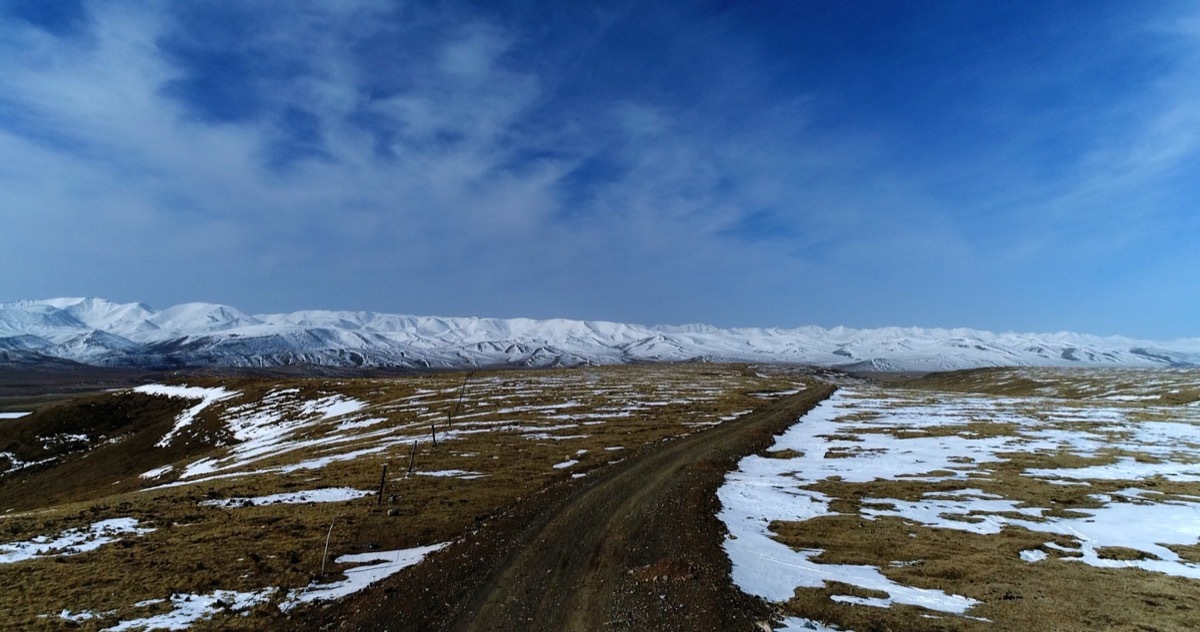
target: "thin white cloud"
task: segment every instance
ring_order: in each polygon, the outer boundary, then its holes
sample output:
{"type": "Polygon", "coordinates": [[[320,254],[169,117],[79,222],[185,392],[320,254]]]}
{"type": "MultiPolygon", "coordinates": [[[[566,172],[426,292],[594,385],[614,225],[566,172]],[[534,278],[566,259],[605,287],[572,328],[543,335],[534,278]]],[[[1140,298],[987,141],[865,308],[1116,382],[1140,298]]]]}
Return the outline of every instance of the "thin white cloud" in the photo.
{"type": "Polygon", "coordinates": [[[755,104],[757,57],[742,49],[713,75],[737,80],[713,89],[713,100],[750,103],[712,116],[712,103],[663,103],[645,95],[619,94],[554,109],[554,65],[512,63],[523,34],[460,8],[420,8],[398,22],[390,2],[297,4],[271,21],[254,43],[304,60],[306,72],[266,86],[264,111],[299,107],[318,121],[325,155],[272,166],[264,156],[285,135],[270,116],[223,124],[200,119],[164,87],[182,75],[161,45],[181,30],[164,4],[91,3],[92,32],[81,40],[61,39],[12,23],[0,28],[0,54],[0,92],[22,118],[0,129],[0,217],[11,230],[0,233],[0,256],[27,264],[48,247],[63,252],[59,264],[0,284],[14,299],[73,284],[71,294],[126,288],[118,299],[158,300],[223,299],[253,310],[310,307],[315,285],[330,297],[325,305],[504,315],[545,315],[570,308],[576,316],[627,318],[624,314],[692,314],[676,320],[751,318],[754,300],[783,320],[804,301],[787,293],[823,277],[826,297],[846,299],[922,275],[961,280],[1016,252],[1025,262],[1062,245],[1053,231],[1095,200],[1124,195],[1186,163],[1200,146],[1196,59],[1183,57],[1176,74],[1134,106],[1144,109],[1137,126],[1101,143],[1067,178],[1041,184],[1022,204],[1004,210],[996,236],[973,237],[960,218],[1010,199],[1007,191],[955,208],[937,194],[941,175],[904,164],[905,150],[869,122],[852,129],[820,129],[813,123],[824,103],[817,94],[755,104]],[[610,161],[612,177],[586,181],[586,196],[570,189],[574,172],[590,161],[610,161]],[[361,46],[377,40],[402,49],[396,59],[363,65],[361,46]],[[392,90],[369,89],[386,77],[400,79],[392,90]],[[160,299],[130,293],[155,286],[160,299]],[[372,303],[373,290],[398,298],[372,303]],[[459,298],[439,297],[450,286],[459,298]]]}

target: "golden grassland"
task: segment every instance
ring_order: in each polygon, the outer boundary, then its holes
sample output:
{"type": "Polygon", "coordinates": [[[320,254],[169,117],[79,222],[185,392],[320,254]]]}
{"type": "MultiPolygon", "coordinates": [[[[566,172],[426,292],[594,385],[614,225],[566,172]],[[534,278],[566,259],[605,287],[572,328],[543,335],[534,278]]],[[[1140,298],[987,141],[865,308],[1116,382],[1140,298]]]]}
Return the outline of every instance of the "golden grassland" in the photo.
{"type": "MultiPolygon", "coordinates": [[[[699,431],[815,379],[798,368],[681,364],[642,366],[418,375],[392,378],[186,378],[189,385],[227,388],[238,395],[208,407],[166,447],[155,446],[193,401],[117,391],[73,399],[20,419],[0,421],[0,451],[38,465],[0,475],[0,544],[51,535],[106,519],[130,517],[155,530],[76,555],[56,555],[0,566],[0,629],[99,629],[122,621],[168,612],[170,603],[134,604],[175,595],[279,588],[268,601],[246,612],[226,610],[195,624],[194,629],[253,630],[277,626],[319,604],[283,613],[278,607],[290,590],[338,580],[347,566],[333,562],[341,554],[424,546],[463,537],[517,501],[670,438],[699,431]],[[386,464],[385,494],[340,502],[218,508],[202,502],[334,487],[377,491],[386,464]],[[243,458],[229,421],[269,413],[289,431],[254,461],[243,458]],[[364,402],[359,412],[323,419],[302,406],[335,397],[364,402]],[[223,470],[181,478],[187,467],[209,459],[223,470]],[[320,467],[288,469],[316,458],[356,454],[320,467]],[[59,617],[63,610],[97,616],[73,622],[59,617]],[[153,479],[139,475],[169,464],[174,469],[153,479]],[[453,469],[478,478],[427,475],[453,469]]],[[[1129,425],[1098,425],[1088,418],[1097,409],[1117,410],[1133,423],[1193,419],[1200,392],[1200,373],[1183,371],[990,369],[940,374],[868,388],[872,405],[896,395],[893,406],[862,406],[826,438],[843,444],[820,454],[824,460],[870,457],[869,438],[1018,438],[1024,429],[1011,419],[969,418],[952,425],[888,422],[889,415],[915,403],[952,405],[962,396],[1003,402],[1012,413],[1056,431],[1086,433],[1106,445],[1086,454],[1067,449],[1004,452],[985,464],[965,454],[953,464],[966,475],[953,480],[925,480],[948,472],[854,483],[833,476],[804,486],[830,497],[833,515],[770,525],[778,540],[796,549],[820,550],[818,563],[871,565],[897,583],[967,596],[980,602],[963,617],[903,604],[882,608],[834,600],[836,596],[884,599],[887,594],[832,580],[816,589],[799,588],[783,609],[792,614],[854,630],[1192,630],[1200,620],[1200,582],[1134,568],[1096,568],[1076,561],[1070,537],[1008,525],[993,535],[930,527],[896,516],[872,515],[895,504],[969,489],[1046,510],[1042,517],[1018,516],[1030,522],[1082,517],[1105,504],[1101,496],[1134,487],[1154,492],[1153,498],[1125,499],[1121,502],[1196,502],[1200,484],[1161,477],[1057,483],[1024,474],[1037,468],[1078,468],[1130,460],[1137,463],[1196,463],[1200,446],[1184,445],[1169,453],[1139,450],[1129,425]],[[1032,564],[1019,556],[1032,549],[1048,557],[1032,564]]],[[[1115,546],[1098,550],[1104,559],[1137,561],[1147,552],[1115,546]]],[[[1167,546],[1185,560],[1200,564],[1200,542],[1167,546]]],[[[783,460],[802,456],[803,447],[764,453],[783,460]]],[[[983,514],[951,517],[966,523],[987,519],[983,514]]]]}
{"type": "MultiPolygon", "coordinates": [[[[195,401],[119,392],[76,400],[0,426],[0,445],[27,462],[53,457],[54,461],[0,477],[0,543],[24,541],[111,518],[132,517],[155,532],[132,536],[83,554],[46,557],[0,566],[0,629],[95,629],[171,610],[169,602],[135,607],[136,603],[178,595],[280,588],[269,601],[245,613],[221,612],[194,629],[261,629],[304,610],[280,613],[278,605],[288,590],[339,579],[344,567],[333,562],[341,554],[429,545],[461,537],[516,500],[613,462],[647,445],[692,432],[754,407],[773,393],[803,386],[807,378],[792,370],[739,366],[689,364],[461,374],[452,373],[398,378],[286,380],[191,378],[187,384],[236,390],[239,395],[208,407],[167,448],[154,445],[173,426],[176,416],[195,401]],[[263,401],[310,402],[334,396],[362,401],[366,408],[353,414],[324,420],[311,416],[261,459],[215,473],[228,477],[188,482],[177,479],[188,464],[230,456],[238,448],[227,423],[232,416],[253,414],[263,401]],[[385,495],[332,503],[282,504],[228,508],[202,505],[202,501],[332,487],[377,490],[386,464],[385,495]],[[273,470],[317,458],[359,452],[357,457],[309,469],[273,470]],[[164,465],[174,465],[172,472],[149,480],[138,475],[164,465]],[[65,434],[84,434],[90,439],[68,443],[47,440],[65,434]],[[468,471],[479,478],[423,475],[448,470],[468,471]],[[58,615],[90,612],[96,617],[71,623],[58,615]],[[326,534],[330,534],[326,573],[321,575],[326,534]],[[433,446],[431,424],[440,437],[433,446]],[[576,459],[571,467],[552,467],[576,459]]],[[[281,424],[303,417],[294,407],[279,414],[281,424]]]]}

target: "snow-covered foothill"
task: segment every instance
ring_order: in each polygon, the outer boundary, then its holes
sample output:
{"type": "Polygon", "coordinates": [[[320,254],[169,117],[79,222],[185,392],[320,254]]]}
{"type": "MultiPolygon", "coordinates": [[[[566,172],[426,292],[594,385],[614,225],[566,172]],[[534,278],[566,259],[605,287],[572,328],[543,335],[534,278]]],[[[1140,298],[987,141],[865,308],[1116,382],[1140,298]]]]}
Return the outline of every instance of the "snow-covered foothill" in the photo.
{"type": "Polygon", "coordinates": [[[804,363],[868,371],[934,371],[993,366],[1089,366],[1164,367],[1200,366],[1200,339],[1154,341],[1070,333],[997,333],[967,329],[880,328],[864,329],[807,327],[722,329],[705,325],[647,326],[598,321],[426,317],[365,312],[321,311],[250,315],[229,306],[193,302],[156,311],[140,304],[119,304],[96,298],[63,298],[0,303],[0,346],[29,359],[57,358],[104,366],[274,366],[299,362],[333,366],[398,366],[402,367],[549,366],[692,360],[804,363]]]}

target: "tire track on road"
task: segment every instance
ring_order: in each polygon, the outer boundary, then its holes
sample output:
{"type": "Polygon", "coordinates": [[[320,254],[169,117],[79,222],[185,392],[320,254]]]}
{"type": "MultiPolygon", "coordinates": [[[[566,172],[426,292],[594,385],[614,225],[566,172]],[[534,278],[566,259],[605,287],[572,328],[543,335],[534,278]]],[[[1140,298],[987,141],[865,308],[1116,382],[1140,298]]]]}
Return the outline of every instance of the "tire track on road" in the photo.
{"type": "Polygon", "coordinates": [[[356,603],[356,611],[320,621],[343,629],[488,631],[495,630],[755,630],[757,622],[771,618],[771,606],[738,590],[731,582],[729,561],[722,548],[726,528],[718,519],[717,489],[742,457],[768,449],[774,438],[835,390],[831,385],[815,385],[806,391],[772,401],[739,418],[693,434],[646,447],[613,466],[592,472],[585,478],[554,485],[519,502],[513,508],[356,603]]]}

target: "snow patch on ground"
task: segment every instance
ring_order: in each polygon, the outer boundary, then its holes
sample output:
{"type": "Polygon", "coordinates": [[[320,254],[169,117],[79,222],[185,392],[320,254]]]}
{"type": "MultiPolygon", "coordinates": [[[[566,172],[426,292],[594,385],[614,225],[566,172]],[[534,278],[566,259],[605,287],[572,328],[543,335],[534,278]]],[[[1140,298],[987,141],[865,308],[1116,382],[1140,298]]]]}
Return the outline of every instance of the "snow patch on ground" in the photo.
{"type": "Polygon", "coordinates": [[[840,628],[823,624],[816,621],[798,617],[787,617],[777,626],[772,628],[777,632],[841,632],[840,628]]]}
{"type": "Polygon", "coordinates": [[[295,492],[282,493],[256,497],[240,497],[200,501],[200,505],[226,508],[269,505],[276,504],[296,504],[338,502],[352,500],[370,495],[375,492],[342,487],[338,488],[325,488],[295,492]]]}
{"type": "Polygon", "coordinates": [[[82,623],[82,622],[103,617],[112,613],[110,612],[97,613],[90,611],[85,611],[73,612],[68,609],[64,609],[58,614],[58,618],[67,621],[74,623],[82,623]]]}
{"type": "MultiPolygon", "coordinates": [[[[338,564],[361,564],[345,570],[346,579],[322,584],[311,584],[304,588],[289,591],[278,604],[279,609],[286,612],[301,604],[342,598],[369,586],[423,560],[428,554],[444,547],[448,542],[403,550],[373,552],[340,556],[334,561],[338,564]]],[[[170,599],[173,609],[169,612],[153,616],[123,621],[104,631],[123,632],[133,630],[186,630],[199,621],[209,619],[219,612],[239,612],[244,613],[258,604],[268,603],[281,594],[280,589],[266,588],[257,591],[243,592],[228,590],[217,590],[210,593],[173,594],[170,599]]],[[[135,608],[162,603],[161,598],[134,603],[135,608]]]]}
{"type": "MultiPolygon", "coordinates": [[[[217,453],[175,464],[177,479],[148,489],[189,485],[233,477],[272,475],[322,468],[332,463],[409,448],[413,443],[444,442],[481,433],[510,433],[531,441],[565,441],[590,437],[579,430],[586,424],[603,424],[613,418],[632,416],[632,411],[712,399],[701,395],[679,398],[674,392],[680,385],[647,383],[637,390],[627,386],[587,389],[579,393],[564,394],[564,401],[553,403],[526,403],[543,399],[548,389],[560,388],[563,381],[548,376],[518,381],[495,380],[488,388],[501,389],[501,393],[467,400],[462,412],[453,414],[453,424],[447,420],[447,407],[457,406],[460,388],[426,389],[385,402],[370,403],[329,390],[316,393],[297,388],[276,388],[251,401],[243,400],[218,412],[227,433],[218,435],[217,453]],[[596,406],[595,398],[602,398],[602,405],[596,406]]],[[[697,412],[694,418],[701,423],[714,423],[714,415],[697,412]]],[[[682,388],[703,393],[705,388],[689,383],[682,388]]],[[[486,476],[478,473],[465,473],[461,478],[486,476]]]]}
{"type": "Polygon", "coordinates": [[[483,475],[482,473],[457,469],[448,469],[450,470],[428,471],[419,471],[414,473],[421,476],[444,477],[476,478],[483,475]]]}
{"type": "Polygon", "coordinates": [[[108,628],[104,628],[105,632],[123,632],[129,630],[186,630],[199,621],[210,618],[219,612],[227,610],[238,612],[247,610],[258,604],[267,602],[275,592],[274,588],[250,592],[242,592],[226,590],[219,590],[205,594],[173,594],[170,600],[174,608],[170,612],[154,616],[124,621],[108,628]]]}
{"type": "MultiPolygon", "coordinates": [[[[828,479],[854,483],[903,479],[928,482],[967,481],[1006,459],[1005,453],[1066,453],[1095,458],[1114,445],[1155,458],[1139,460],[1123,457],[1110,464],[1081,468],[1045,468],[1025,470],[1024,475],[1054,483],[1093,480],[1200,480],[1200,419],[1150,422],[1135,416],[1144,409],[1076,402],[1069,405],[1043,398],[1005,398],[956,394],[906,395],[863,388],[843,388],[778,437],[770,451],[801,453],[793,458],[745,457],[718,492],[723,507],[719,516],[731,532],[724,547],[732,562],[734,581],[747,592],[777,602],[789,601],[797,587],[820,587],[833,580],[888,593],[888,599],[835,596],[837,601],[879,607],[902,603],[962,615],[977,602],[967,597],[898,585],[870,566],[817,564],[811,561],[820,550],[795,550],[775,540],[768,526],[773,521],[800,522],[830,514],[830,498],[806,487],[828,479]],[[994,435],[968,432],[970,423],[1007,424],[1013,432],[994,435]]],[[[1071,552],[1067,559],[1105,568],[1135,568],[1200,579],[1200,564],[1184,560],[1163,545],[1194,544],[1200,539],[1200,503],[1189,498],[1155,499],[1152,493],[1137,488],[1095,498],[1105,506],[1077,509],[1087,517],[1063,518],[1049,516],[1050,508],[1031,507],[975,488],[929,494],[917,501],[863,497],[863,517],[894,516],[929,527],[992,534],[1009,525],[1069,538],[1078,543],[1073,547],[1047,546],[1071,552]],[[1100,557],[1098,549],[1116,546],[1147,552],[1147,559],[1116,560],[1100,557]]],[[[1042,549],[1021,552],[1023,560],[1034,562],[1049,557],[1042,549]]],[[[1165,413],[1197,417],[1189,408],[1176,408],[1165,413]]]]}
{"type": "Polygon", "coordinates": [[[39,557],[48,557],[62,555],[74,555],[94,550],[114,541],[123,535],[141,535],[155,531],[150,528],[138,528],[138,520],[131,518],[115,518],[94,523],[85,529],[69,529],[52,538],[48,536],[38,536],[27,541],[0,544],[0,564],[7,564],[24,561],[39,557]]]}
{"type": "Polygon", "coordinates": [[[1037,562],[1045,560],[1048,558],[1048,554],[1040,549],[1032,549],[1028,550],[1024,550],[1019,553],[1020,559],[1027,562],[1037,562]]]}
{"type": "Polygon", "coordinates": [[[0,412],[0,420],[11,419],[16,419],[27,416],[31,414],[30,412],[0,412]]]}
{"type": "Polygon", "coordinates": [[[201,401],[184,411],[176,418],[174,427],[169,431],[156,443],[156,447],[167,447],[182,429],[192,424],[198,414],[213,403],[234,397],[240,393],[222,388],[212,388],[150,384],[134,388],[133,392],[150,395],[201,401]]]}
{"type": "MultiPolygon", "coordinates": [[[[295,433],[325,420],[345,416],[363,409],[367,404],[359,400],[337,395],[331,395],[312,400],[296,400],[297,389],[283,389],[269,392],[261,401],[253,402],[228,409],[223,415],[222,420],[238,443],[230,447],[224,457],[203,459],[186,466],[180,479],[194,479],[224,471],[240,469],[255,462],[288,452],[323,444],[331,444],[354,438],[347,435],[326,435],[319,438],[300,440],[292,438],[295,433]]],[[[294,469],[313,469],[300,464],[294,469]]]]}
{"type": "Polygon", "coordinates": [[[1143,463],[1129,457],[1125,457],[1114,463],[1078,468],[1042,468],[1026,470],[1026,474],[1037,477],[1056,477],[1077,480],[1140,480],[1156,476],[1160,476],[1166,480],[1178,482],[1200,482],[1200,463],[1143,463]]]}
{"type": "Polygon", "coordinates": [[[341,432],[369,427],[377,424],[381,422],[387,421],[386,418],[371,418],[352,421],[344,421],[338,425],[337,430],[341,432]]]}
{"type": "Polygon", "coordinates": [[[1200,537],[1200,504],[1179,501],[1147,503],[1113,502],[1112,497],[1096,498],[1109,504],[1099,508],[1076,508],[1072,510],[1089,515],[1084,518],[1059,518],[1042,516],[1048,509],[1023,507],[1014,501],[977,500],[951,501],[946,499],[914,501],[903,501],[892,499],[864,498],[863,503],[893,505],[894,509],[864,509],[863,514],[871,517],[896,516],[930,527],[954,529],[982,534],[996,534],[1006,525],[1018,526],[1033,531],[1066,536],[1075,539],[1078,547],[1066,549],[1080,557],[1070,558],[1096,567],[1115,568],[1135,567],[1176,576],[1200,579],[1200,564],[1185,561],[1176,553],[1162,545],[1173,544],[1184,545],[1195,544],[1200,537]],[[1159,559],[1117,560],[1102,558],[1097,550],[1104,547],[1123,547],[1145,552],[1159,559]],[[1001,513],[1022,513],[1042,520],[1021,520],[1001,513]],[[981,517],[980,522],[968,522],[957,518],[969,515],[981,517]]]}
{"type": "Polygon", "coordinates": [[[359,411],[366,407],[366,403],[359,400],[338,395],[333,395],[305,402],[301,409],[305,416],[320,415],[321,420],[344,416],[359,411]]]}
{"type": "Polygon", "coordinates": [[[175,468],[171,465],[166,465],[149,470],[139,475],[139,478],[146,479],[151,479],[158,478],[168,473],[175,468]]]}
{"type": "Polygon", "coordinates": [[[287,611],[299,604],[322,600],[337,599],[361,590],[372,584],[420,562],[429,554],[447,546],[448,542],[402,550],[372,552],[340,556],[334,561],[339,564],[359,563],[364,565],[354,567],[345,571],[346,579],[341,581],[323,584],[312,584],[302,589],[291,591],[286,601],[281,606],[281,610],[287,611]]]}

